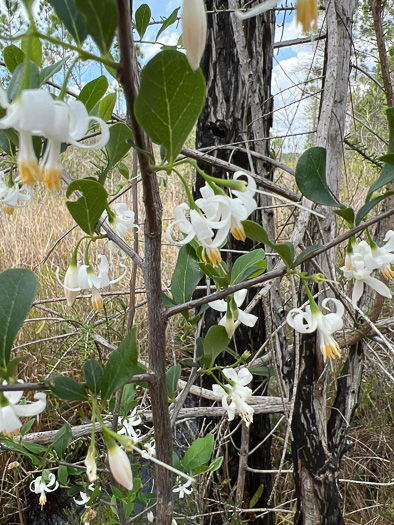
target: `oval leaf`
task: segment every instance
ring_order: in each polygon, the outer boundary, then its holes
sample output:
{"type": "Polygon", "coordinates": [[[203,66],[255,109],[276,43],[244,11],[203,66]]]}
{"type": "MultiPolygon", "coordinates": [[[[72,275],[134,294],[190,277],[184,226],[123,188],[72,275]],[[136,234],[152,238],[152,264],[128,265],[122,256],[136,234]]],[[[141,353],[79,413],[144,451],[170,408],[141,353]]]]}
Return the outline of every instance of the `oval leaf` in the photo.
{"type": "Polygon", "coordinates": [[[197,467],[204,465],[209,462],[212,454],[214,442],[214,437],[212,434],[208,434],[203,438],[197,438],[186,452],[184,457],[180,462],[185,472],[190,472],[197,467]]]}
{"type": "Polygon", "coordinates": [[[135,112],[137,120],[154,142],[165,147],[167,161],[171,164],[175,160],[198,118],[205,102],[205,81],[201,70],[192,71],[184,54],[173,50],[164,50],[151,59],[142,71],[140,92],[135,102],[135,112]]]}
{"type": "Polygon", "coordinates": [[[4,49],[3,53],[4,61],[8,70],[13,73],[16,68],[19,64],[23,62],[25,56],[22,50],[14,45],[9,45],[4,49]]]}
{"type": "Polygon", "coordinates": [[[299,159],[296,167],[295,176],[297,185],[303,195],[311,201],[328,206],[343,207],[332,195],[326,183],[326,150],[322,147],[312,147],[304,152],[299,159]]]}
{"type": "Polygon", "coordinates": [[[82,44],[88,34],[82,13],[76,8],[75,0],[48,0],[48,2],[53,8],[61,21],[77,43],[82,44]]]}
{"type": "Polygon", "coordinates": [[[185,245],[180,249],[176,266],[171,281],[171,292],[175,304],[179,304],[184,303],[190,300],[195,289],[204,274],[199,265],[199,261],[193,248],[189,245],[185,245]]]}
{"type": "Polygon", "coordinates": [[[103,75],[86,84],[81,91],[77,99],[83,102],[88,112],[89,113],[101,99],[107,91],[108,87],[108,79],[103,75]]]}
{"type": "Polygon", "coordinates": [[[260,269],[262,274],[265,268],[264,264],[265,262],[265,252],[262,248],[254,250],[248,253],[237,258],[232,268],[230,284],[235,284],[247,279],[251,275],[260,269]]]}
{"type": "Polygon", "coordinates": [[[141,39],[142,39],[145,33],[150,21],[151,15],[151,11],[150,7],[146,4],[142,4],[135,12],[135,26],[138,33],[141,39]]]}
{"type": "Polygon", "coordinates": [[[83,231],[90,235],[94,233],[96,225],[107,204],[107,200],[108,194],[101,184],[91,179],[82,179],[80,180],[74,180],[67,188],[66,196],[68,197],[75,191],[81,192],[82,196],[76,201],[66,201],[66,205],[71,215],[83,231]]]}
{"type": "Polygon", "coordinates": [[[203,362],[207,368],[212,367],[217,357],[229,344],[230,340],[224,327],[220,325],[215,325],[210,327],[203,341],[203,362]]]}
{"type": "Polygon", "coordinates": [[[76,6],[80,12],[82,12],[85,18],[84,22],[87,30],[97,45],[102,54],[107,54],[111,47],[117,26],[118,14],[117,4],[116,0],[76,0],[76,6]]]}
{"type": "Polygon", "coordinates": [[[10,359],[10,354],[13,342],[27,315],[30,310],[36,294],[37,288],[37,278],[34,273],[27,269],[10,269],[0,273],[0,367],[5,369],[10,359]]]}
{"type": "Polygon", "coordinates": [[[166,385],[167,395],[172,399],[178,391],[178,382],[181,376],[182,369],[180,364],[176,364],[166,371],[166,385]]]}
{"type": "Polygon", "coordinates": [[[88,399],[85,385],[70,378],[62,376],[55,376],[50,378],[46,381],[53,394],[61,399],[70,401],[77,400],[84,401],[88,399]]]}

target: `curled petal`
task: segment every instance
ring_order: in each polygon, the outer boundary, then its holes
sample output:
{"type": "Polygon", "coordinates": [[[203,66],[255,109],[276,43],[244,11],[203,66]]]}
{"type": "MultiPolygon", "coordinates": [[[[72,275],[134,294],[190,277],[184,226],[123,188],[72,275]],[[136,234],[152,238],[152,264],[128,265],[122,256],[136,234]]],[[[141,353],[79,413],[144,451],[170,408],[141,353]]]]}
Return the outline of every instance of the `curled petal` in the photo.
{"type": "Polygon", "coordinates": [[[34,395],[34,397],[37,401],[36,402],[28,403],[24,405],[14,405],[13,408],[14,411],[17,416],[26,417],[30,417],[38,414],[45,410],[46,406],[46,394],[42,392],[39,392],[34,395]]]}
{"type": "Polygon", "coordinates": [[[288,324],[293,328],[300,333],[312,333],[316,330],[317,326],[317,321],[315,317],[310,312],[305,312],[299,308],[293,308],[288,314],[286,319],[288,324]]]}

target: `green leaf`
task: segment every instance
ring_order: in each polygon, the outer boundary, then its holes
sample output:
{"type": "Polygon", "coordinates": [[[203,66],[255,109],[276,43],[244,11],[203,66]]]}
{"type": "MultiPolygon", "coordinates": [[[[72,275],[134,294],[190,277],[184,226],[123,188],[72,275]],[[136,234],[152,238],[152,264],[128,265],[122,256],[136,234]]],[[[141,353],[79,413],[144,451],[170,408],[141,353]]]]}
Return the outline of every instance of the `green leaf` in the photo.
{"type": "Polygon", "coordinates": [[[177,21],[178,13],[179,9],[180,10],[180,6],[174,10],[164,22],[158,32],[156,37],[156,41],[157,41],[160,35],[171,25],[177,21]]]}
{"type": "Polygon", "coordinates": [[[101,389],[102,399],[108,399],[112,393],[121,387],[137,372],[138,366],[138,353],[137,328],[133,328],[128,331],[125,337],[116,350],[111,353],[102,374],[101,383],[101,389]]]}
{"type": "Polygon", "coordinates": [[[4,61],[8,70],[13,73],[17,66],[24,61],[24,54],[21,49],[14,45],[10,45],[4,48],[3,55],[4,61]]]}
{"type": "Polygon", "coordinates": [[[178,390],[178,382],[180,378],[182,369],[180,364],[176,364],[167,370],[166,375],[166,388],[168,397],[173,401],[175,396],[178,390]]]}
{"type": "Polygon", "coordinates": [[[296,167],[295,176],[297,185],[303,195],[307,198],[314,202],[328,206],[343,207],[332,195],[326,183],[326,149],[322,147],[312,147],[304,152],[299,159],[296,167]]]}
{"type": "Polygon", "coordinates": [[[0,367],[5,369],[10,359],[10,354],[13,342],[26,317],[30,310],[36,294],[37,288],[37,278],[34,273],[27,269],[8,269],[0,274],[0,367]]]}
{"type": "Polygon", "coordinates": [[[84,363],[83,368],[84,376],[86,383],[87,388],[94,394],[97,395],[100,391],[100,382],[102,374],[102,368],[100,364],[94,359],[89,359],[84,363]]]}
{"type": "Polygon", "coordinates": [[[209,466],[208,470],[211,472],[217,471],[221,466],[223,462],[224,457],[222,456],[218,456],[220,457],[215,458],[209,466]]]}
{"type": "Polygon", "coordinates": [[[385,160],[386,162],[383,166],[381,173],[378,179],[371,186],[368,192],[368,196],[383,186],[394,180],[394,164],[391,162],[392,158],[391,154],[394,154],[394,107],[388,107],[386,110],[386,114],[388,123],[389,133],[389,142],[387,160],[383,158],[380,160],[385,160]]]}
{"type": "Polygon", "coordinates": [[[18,443],[15,443],[12,439],[0,436],[0,443],[7,447],[7,449],[15,451],[23,454],[29,457],[30,460],[34,466],[37,466],[41,464],[41,460],[31,453],[22,445],[18,443]]]}
{"type": "Polygon", "coordinates": [[[389,153],[377,158],[379,159],[376,159],[383,162],[386,162],[390,164],[394,164],[394,153],[389,153]]]}
{"type": "Polygon", "coordinates": [[[88,112],[89,113],[105,94],[108,88],[108,79],[103,75],[89,82],[84,86],[76,100],[83,102],[88,112]]]}
{"type": "Polygon", "coordinates": [[[61,486],[66,486],[68,485],[68,470],[67,466],[63,465],[59,465],[57,473],[57,478],[61,486]]]}
{"type": "Polygon", "coordinates": [[[120,414],[125,417],[127,416],[131,409],[136,404],[135,400],[135,396],[137,391],[136,383],[132,383],[124,385],[123,391],[120,408],[120,414]]]}
{"type": "Polygon", "coordinates": [[[262,243],[270,247],[275,250],[285,263],[288,268],[290,268],[294,258],[294,247],[291,242],[281,243],[277,243],[270,241],[267,233],[263,227],[253,221],[245,220],[247,221],[242,221],[246,236],[252,240],[262,243]]]}
{"type": "Polygon", "coordinates": [[[112,115],[116,102],[117,95],[114,91],[114,93],[110,93],[100,101],[98,111],[98,116],[104,120],[105,122],[111,119],[112,115]]]}
{"type": "MultiPolygon", "coordinates": [[[[7,91],[8,99],[12,102],[15,98],[19,92],[23,78],[24,74],[24,62],[17,65],[14,71],[11,79],[8,86],[7,91]]],[[[36,65],[32,62],[30,62],[30,77],[29,88],[34,89],[39,88],[40,84],[39,70],[36,65]]]]}
{"type": "Polygon", "coordinates": [[[48,449],[44,446],[36,443],[24,442],[23,445],[25,449],[34,454],[38,454],[45,453],[47,450],[48,449]]]}
{"type": "Polygon", "coordinates": [[[70,183],[67,189],[66,196],[69,197],[75,191],[80,191],[83,195],[76,201],[66,201],[66,205],[71,215],[83,231],[89,235],[93,235],[97,223],[106,207],[108,194],[102,185],[96,181],[91,179],[79,179],[70,183]]]}
{"type": "Polygon", "coordinates": [[[203,341],[203,361],[204,365],[208,368],[212,367],[217,357],[229,344],[230,340],[224,327],[220,325],[215,325],[210,327],[203,341]]]}
{"type": "Polygon", "coordinates": [[[214,438],[213,434],[208,434],[203,438],[199,438],[194,441],[190,447],[186,452],[184,457],[181,461],[181,464],[185,472],[190,472],[197,467],[204,465],[210,460],[212,454],[214,442],[214,438]]]}
{"type": "Polygon", "coordinates": [[[334,213],[341,217],[347,222],[350,227],[353,227],[355,219],[355,214],[353,209],[349,207],[350,208],[346,208],[334,210],[334,213]]]}
{"type": "Polygon", "coordinates": [[[31,38],[27,35],[21,39],[21,47],[24,54],[26,55],[28,50],[29,41],[30,39],[30,59],[34,62],[37,67],[40,67],[42,62],[42,47],[40,39],[38,37],[34,36],[31,38]]]}
{"type": "Polygon", "coordinates": [[[389,191],[375,198],[370,200],[363,205],[357,213],[356,215],[355,224],[356,226],[360,224],[366,216],[378,203],[394,194],[394,191],[389,191]]]}
{"type": "Polygon", "coordinates": [[[122,160],[127,153],[130,149],[131,145],[127,143],[127,139],[133,139],[133,132],[127,124],[119,122],[110,127],[110,137],[108,142],[106,146],[106,150],[108,155],[108,164],[106,170],[107,171],[111,170],[120,160],[122,160]]]}
{"type": "Polygon", "coordinates": [[[145,33],[150,21],[151,15],[151,11],[150,7],[146,4],[142,4],[135,12],[135,26],[141,40],[145,33]]]}
{"type": "Polygon", "coordinates": [[[190,68],[186,56],[178,51],[167,50],[161,52],[149,61],[142,71],[140,92],[135,102],[135,112],[137,120],[155,143],[165,147],[168,162],[172,164],[190,133],[200,114],[204,104],[206,87],[204,77],[200,69],[194,72],[190,68]]]}
{"type": "Polygon", "coordinates": [[[193,248],[188,245],[184,245],[179,252],[176,266],[171,281],[171,291],[173,299],[176,304],[184,303],[190,300],[196,287],[204,274],[199,265],[199,261],[193,248]]]}
{"type": "Polygon", "coordinates": [[[321,244],[316,244],[308,247],[299,254],[296,259],[292,265],[293,268],[301,264],[313,253],[323,247],[321,244]]]}
{"type": "Polygon", "coordinates": [[[21,436],[23,436],[27,434],[31,429],[35,421],[35,418],[32,418],[24,424],[20,432],[21,436]]]}
{"type": "Polygon", "coordinates": [[[250,370],[250,372],[254,375],[266,377],[269,377],[270,375],[270,368],[262,366],[263,367],[257,367],[250,370]]]}
{"type": "Polygon", "coordinates": [[[45,83],[57,73],[61,70],[66,63],[69,57],[65,57],[60,60],[54,64],[48,66],[42,69],[39,74],[40,76],[40,86],[44,84],[45,83]]]}
{"type": "Polygon", "coordinates": [[[55,376],[48,378],[47,383],[51,390],[53,394],[61,399],[70,401],[77,400],[84,401],[88,399],[85,385],[70,378],[62,376],[55,376]]]}
{"type": "MultiPolygon", "coordinates": [[[[16,150],[15,148],[15,144],[8,138],[6,133],[5,132],[5,131],[0,131],[0,148],[8,155],[15,155],[16,150]]],[[[14,131],[10,129],[11,130],[6,130],[9,131],[14,131]]]]}
{"type": "Polygon", "coordinates": [[[72,440],[72,432],[71,428],[69,424],[65,424],[55,433],[53,441],[53,446],[60,459],[62,459],[68,447],[72,440]]]}
{"type": "Polygon", "coordinates": [[[257,270],[261,269],[260,273],[264,272],[265,266],[261,263],[265,263],[265,251],[261,248],[252,251],[242,256],[238,257],[234,263],[232,270],[231,275],[230,285],[236,284],[245,280],[253,273],[257,270]]]}
{"type": "Polygon", "coordinates": [[[250,508],[253,508],[258,502],[262,495],[264,491],[264,486],[262,483],[257,489],[250,501],[250,508]]]}
{"type": "Polygon", "coordinates": [[[85,18],[85,24],[88,32],[96,44],[103,55],[108,53],[112,44],[117,26],[118,14],[117,4],[116,0],[76,0],[76,6],[83,14],[85,18]]]}
{"type": "Polygon", "coordinates": [[[78,44],[82,44],[88,33],[82,13],[77,9],[75,0],[48,0],[49,4],[53,7],[57,15],[66,28],[78,44]]]}

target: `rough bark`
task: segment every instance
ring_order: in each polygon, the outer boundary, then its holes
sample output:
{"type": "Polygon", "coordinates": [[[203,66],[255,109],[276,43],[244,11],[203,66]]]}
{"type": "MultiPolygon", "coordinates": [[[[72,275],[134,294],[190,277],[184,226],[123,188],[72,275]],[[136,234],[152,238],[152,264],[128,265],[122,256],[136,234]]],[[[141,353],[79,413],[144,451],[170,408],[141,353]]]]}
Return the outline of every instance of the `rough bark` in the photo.
{"type": "MultiPolygon", "coordinates": [[[[243,22],[224,10],[238,8],[237,2],[230,0],[224,2],[217,0],[208,0],[206,4],[208,12],[217,9],[217,13],[209,15],[207,45],[201,66],[207,80],[207,99],[198,123],[196,140],[198,148],[212,147],[211,155],[251,171],[260,177],[270,177],[270,165],[260,158],[253,157],[250,152],[256,152],[265,157],[269,157],[269,141],[264,139],[268,138],[272,119],[272,99],[270,95],[274,28],[274,12],[243,22]]],[[[234,340],[239,354],[246,350],[256,351],[265,340],[265,328],[264,317],[261,305],[257,304],[253,312],[260,317],[254,328],[248,329],[242,325],[238,328],[234,340]]],[[[257,505],[264,507],[269,496],[272,481],[270,475],[248,473],[238,478],[241,483],[245,482],[244,487],[237,486],[237,498],[248,502],[261,483],[264,485],[264,493],[257,505]]],[[[269,416],[256,415],[250,434],[250,449],[254,448],[268,433],[270,427],[269,416]]],[[[268,439],[257,455],[249,457],[249,466],[259,469],[270,469],[270,440],[268,439]]],[[[272,211],[264,213],[260,210],[252,218],[264,226],[270,234],[274,236],[272,211]]],[[[240,243],[231,239],[227,248],[242,250],[252,249],[252,242],[240,243]]],[[[237,480],[238,468],[238,460],[233,460],[230,466],[230,472],[233,483],[237,480]]],[[[226,172],[215,168],[209,170],[203,163],[202,167],[209,173],[222,178],[226,172]]],[[[257,522],[266,524],[273,524],[273,516],[268,515],[257,522]]],[[[257,199],[260,207],[267,204],[267,199],[257,199]]],[[[207,325],[217,322],[216,318],[208,318],[207,325]]],[[[204,183],[200,178],[196,185],[199,189],[204,183]]],[[[226,261],[231,268],[232,257],[228,256],[226,261]]],[[[242,441],[245,453],[245,441],[242,441]]],[[[241,439],[240,435],[235,438],[241,439]]]]}

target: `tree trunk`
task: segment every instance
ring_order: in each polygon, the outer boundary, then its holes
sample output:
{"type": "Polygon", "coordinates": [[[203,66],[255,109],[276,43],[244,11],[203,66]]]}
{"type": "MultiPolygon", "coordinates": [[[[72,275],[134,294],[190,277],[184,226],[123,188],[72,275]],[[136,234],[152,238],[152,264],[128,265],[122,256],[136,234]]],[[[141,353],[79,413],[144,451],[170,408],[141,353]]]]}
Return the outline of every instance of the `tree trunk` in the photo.
{"type": "MultiPolygon", "coordinates": [[[[206,49],[201,66],[207,81],[207,96],[205,105],[197,125],[196,141],[198,149],[205,148],[220,159],[227,160],[262,177],[270,177],[270,166],[260,159],[253,157],[253,151],[269,157],[269,132],[272,122],[271,78],[275,16],[273,12],[243,22],[227,11],[239,7],[236,1],[207,0],[206,4],[208,12],[216,11],[208,16],[208,32],[206,49]]],[[[262,305],[258,303],[252,312],[260,318],[252,329],[240,325],[235,334],[234,345],[240,354],[245,350],[256,351],[264,341],[266,332],[262,305]]],[[[252,474],[247,471],[245,476],[240,476],[238,480],[246,479],[243,489],[238,485],[237,494],[243,501],[243,506],[249,506],[249,502],[260,485],[264,485],[263,495],[256,506],[262,507],[266,505],[272,485],[271,474],[252,474]]],[[[249,448],[252,449],[265,438],[270,429],[269,415],[257,415],[251,427],[249,448]]],[[[271,442],[269,438],[256,454],[249,456],[249,466],[256,469],[269,469],[271,464],[270,449],[271,442]]],[[[270,235],[274,235],[273,211],[258,210],[252,218],[264,226],[270,235]]],[[[239,250],[249,250],[253,248],[251,240],[243,243],[230,239],[227,248],[239,250]]],[[[230,464],[230,475],[233,486],[237,481],[238,460],[232,460],[230,464]]],[[[218,177],[224,177],[225,173],[201,164],[205,171],[218,177]]],[[[269,515],[253,522],[269,525],[274,522],[274,515],[269,515]]],[[[207,327],[217,322],[216,317],[208,311],[207,327]]],[[[259,207],[267,204],[267,198],[257,197],[259,207]]],[[[205,182],[198,177],[196,185],[197,191],[205,182]]],[[[229,255],[226,261],[231,269],[233,257],[229,255]]],[[[241,443],[241,431],[235,438],[241,443]]],[[[252,298],[254,292],[249,292],[248,299],[252,298]]]]}

